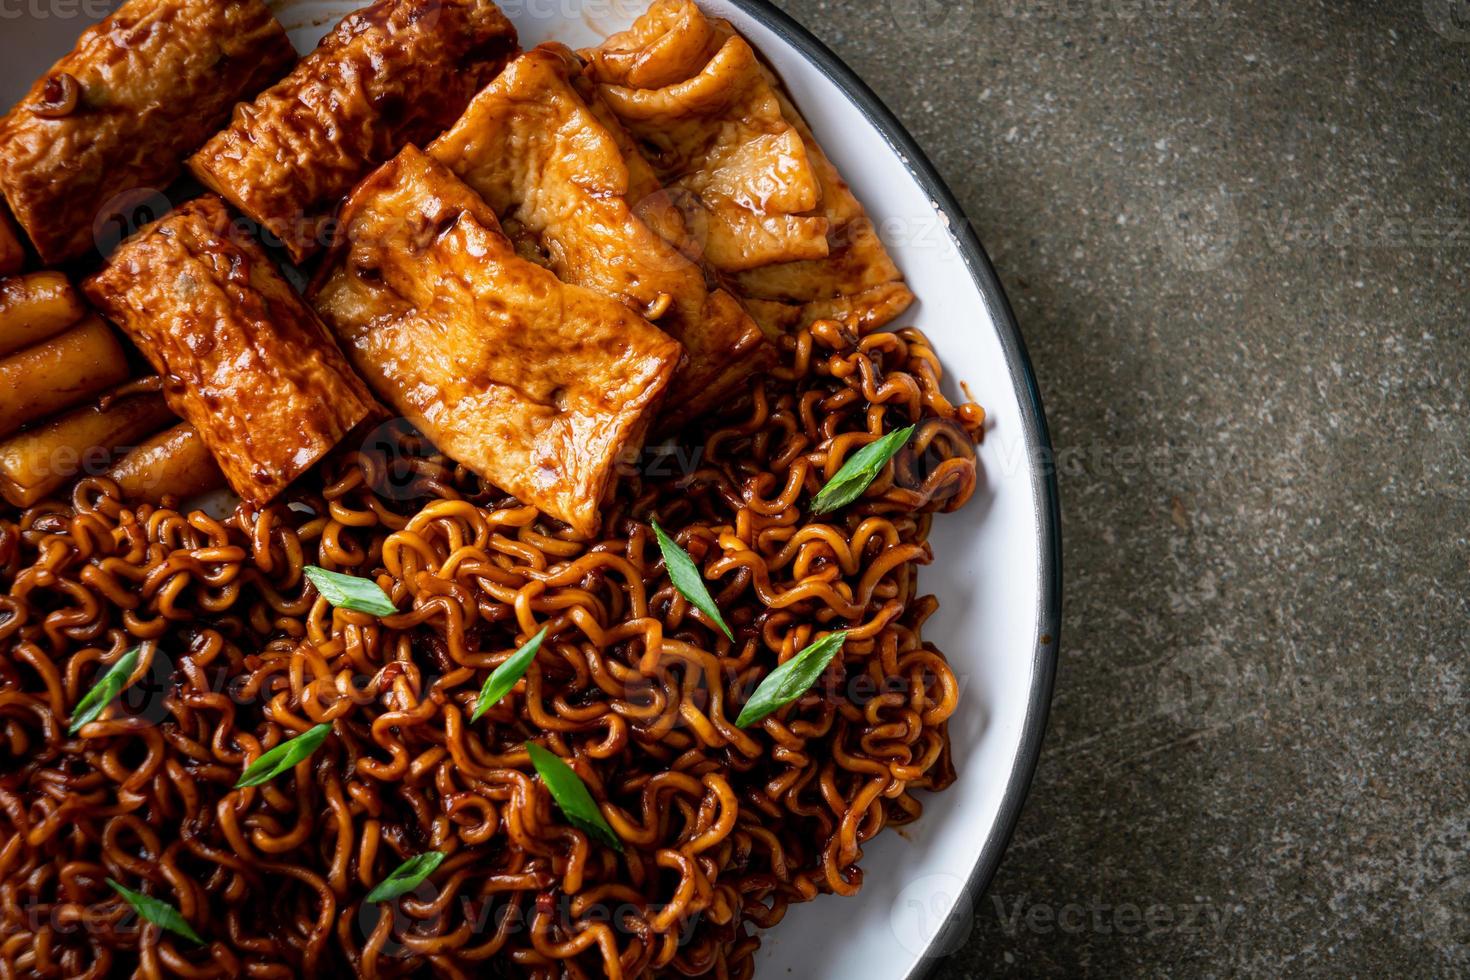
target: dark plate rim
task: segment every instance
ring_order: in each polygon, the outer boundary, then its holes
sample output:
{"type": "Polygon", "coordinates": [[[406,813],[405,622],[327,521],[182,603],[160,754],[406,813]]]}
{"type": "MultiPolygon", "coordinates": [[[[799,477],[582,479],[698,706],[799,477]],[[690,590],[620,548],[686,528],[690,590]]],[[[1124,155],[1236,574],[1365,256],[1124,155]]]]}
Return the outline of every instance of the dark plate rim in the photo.
{"type": "MultiPolygon", "coordinates": [[[[1020,400],[1028,461],[1037,477],[1034,505],[1038,518],[1036,547],[1039,555],[1039,634],[1034,652],[1033,679],[1022,737],[997,818],[966,881],[966,894],[973,908],[992,880],[1012,836],[1039,760],[1053,691],[1061,622],[1062,563],[1059,501],[1051,440],[1039,389],[1027,349],[1007,297],[965,211],[916,140],[876,93],[834,52],[798,22],[767,0],[728,0],[734,6],[768,26],[833,82],[890,144],[914,178],[938,206],[999,331],[1010,374],[1020,400]]],[[[935,949],[945,941],[947,930],[942,928],[903,980],[917,980],[928,975],[951,950],[935,949]]]]}

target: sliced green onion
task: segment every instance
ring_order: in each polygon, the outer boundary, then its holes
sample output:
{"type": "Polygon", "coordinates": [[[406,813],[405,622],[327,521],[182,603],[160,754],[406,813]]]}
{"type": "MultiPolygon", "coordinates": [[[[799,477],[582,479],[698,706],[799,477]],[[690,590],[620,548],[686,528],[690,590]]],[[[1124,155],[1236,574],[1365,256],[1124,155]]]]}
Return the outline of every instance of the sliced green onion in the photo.
{"type": "Polygon", "coordinates": [[[737,727],[746,727],[758,723],[807,692],[822,675],[846,641],[849,632],[839,631],[825,636],[811,644],[785,663],[779,666],[765,678],[742,709],[736,721],[737,727]]]}
{"type": "Polygon", "coordinates": [[[399,611],[385,592],[373,580],[327,570],[313,565],[304,567],[304,572],[322,597],[335,607],[382,617],[395,614],[399,611]]]}
{"type": "Polygon", "coordinates": [[[811,508],[815,514],[824,514],[847,505],[860,497],[882,471],[884,467],[911,438],[916,427],[911,426],[890,432],[868,444],[851,456],[813,499],[811,508]]]}
{"type": "Polygon", "coordinates": [[[525,746],[538,773],[546,785],[558,807],[573,824],[619,852],[623,852],[623,844],[606,821],[585,785],[573,769],[558,756],[536,743],[528,742],[525,746]]]}
{"type": "Polygon", "coordinates": [[[414,890],[431,874],[436,870],[446,857],[444,853],[430,850],[408,859],[371,890],[366,898],[367,903],[389,901],[414,890]]]}
{"type": "Polygon", "coordinates": [[[164,929],[200,945],[205,942],[193,929],[179,911],[171,905],[163,901],[129,889],[108,877],[107,884],[131,906],[141,918],[164,929]]]}
{"type": "Polygon", "coordinates": [[[332,724],[319,724],[299,735],[281,743],[264,753],[247,767],[235,785],[236,789],[260,785],[274,779],[311,755],[318,749],[332,729],[332,724]]]}
{"type": "Polygon", "coordinates": [[[491,707],[502,699],[525,674],[548,633],[549,627],[543,627],[538,633],[523,645],[508,659],[498,666],[483,686],[469,721],[475,722],[491,707]]]}
{"type": "Polygon", "coordinates": [[[694,606],[711,619],[730,640],[734,641],[733,633],[723,619],[713,598],[706,587],[702,574],[688,553],[666,534],[656,520],[652,520],[651,524],[664,559],[669,576],[676,589],[694,606]]]}
{"type": "Polygon", "coordinates": [[[87,724],[99,717],[125,687],[138,662],[141,647],[134,647],[123,654],[115,664],[105,672],[87,694],[78,703],[73,714],[73,718],[67,733],[74,736],[87,724]]]}

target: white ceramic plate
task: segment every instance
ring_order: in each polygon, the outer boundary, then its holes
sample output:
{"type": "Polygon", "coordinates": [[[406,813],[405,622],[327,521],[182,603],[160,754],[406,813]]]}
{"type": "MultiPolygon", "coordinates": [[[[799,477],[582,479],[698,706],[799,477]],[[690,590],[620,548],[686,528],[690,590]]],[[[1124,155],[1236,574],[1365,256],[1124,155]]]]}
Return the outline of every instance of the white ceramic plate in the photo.
{"type": "MultiPolygon", "coordinates": [[[[946,652],[962,684],[962,700],[951,727],[959,781],[946,792],[929,797],[923,819],[899,833],[887,832],[865,849],[863,890],[855,899],[828,897],[794,908],[781,924],[764,935],[756,975],[817,980],[908,980],[963,943],[973,921],[972,906],[996,869],[1035,765],[1051,691],[1060,616],[1060,550],[1056,496],[1044,416],[1022,341],[999,284],[960,207],[907,132],[864,84],[814,37],[763,0],[703,0],[707,11],[729,19],[777,69],[824,147],[869,210],[920,302],[901,322],[919,326],[938,346],[952,395],[962,380],[988,412],[981,490],[963,511],[936,519],[935,562],[921,573],[921,585],[939,597],[942,609],[926,626],[926,636],[946,652]]],[[[81,29],[116,6],[106,0],[14,3],[0,30],[0,104],[9,106],[70,46],[81,29]]],[[[509,0],[500,4],[519,29],[524,47],[553,39],[578,47],[628,26],[646,6],[646,0],[509,0]]],[[[352,0],[273,0],[272,5],[303,53],[341,16],[360,5],[352,0]]]]}

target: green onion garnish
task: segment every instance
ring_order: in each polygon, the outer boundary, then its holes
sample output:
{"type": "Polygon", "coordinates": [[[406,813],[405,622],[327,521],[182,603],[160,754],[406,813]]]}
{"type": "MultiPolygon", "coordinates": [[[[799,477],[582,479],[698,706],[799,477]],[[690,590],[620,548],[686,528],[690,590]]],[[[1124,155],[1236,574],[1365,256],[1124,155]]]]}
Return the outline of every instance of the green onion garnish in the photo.
{"type": "Polygon", "coordinates": [[[896,453],[908,442],[915,430],[915,426],[911,426],[888,433],[867,445],[851,456],[813,499],[811,508],[815,514],[824,514],[847,505],[861,496],[896,453]]]}
{"type": "Polygon", "coordinates": [[[417,855],[405,861],[386,878],[372,889],[366,898],[367,903],[389,901],[414,890],[431,874],[435,871],[447,856],[442,852],[429,851],[417,855]]]}
{"type": "Polygon", "coordinates": [[[246,768],[234,788],[242,788],[260,785],[274,779],[314,753],[332,730],[332,724],[319,724],[299,735],[281,743],[264,753],[246,768]]]}
{"type": "Polygon", "coordinates": [[[522,646],[508,659],[499,665],[483,685],[470,721],[475,722],[491,707],[502,699],[524,675],[535,657],[550,628],[544,626],[539,632],[522,646]]]}
{"type": "Polygon", "coordinates": [[[794,657],[778,667],[765,678],[742,709],[736,721],[737,727],[746,727],[758,723],[776,711],[800,697],[818,680],[844,644],[848,635],[848,631],[839,631],[825,636],[806,647],[794,657]]]}
{"type": "Polygon", "coordinates": [[[136,667],[140,654],[140,647],[134,647],[123,654],[113,666],[106,671],[92,688],[77,704],[68,731],[68,735],[76,735],[82,727],[99,717],[103,712],[121,692],[136,667]]]}
{"type": "Polygon", "coordinates": [[[704,583],[703,576],[688,553],[666,534],[656,520],[652,520],[651,524],[664,559],[669,576],[676,589],[694,606],[711,619],[730,640],[734,641],[733,633],[723,619],[715,602],[704,583]]]}
{"type": "Polygon", "coordinates": [[[304,572],[322,597],[335,607],[382,617],[397,613],[398,609],[380,587],[370,579],[330,571],[313,565],[304,567],[304,572]]]}
{"type": "Polygon", "coordinates": [[[204,945],[204,940],[196,933],[178,910],[168,903],[141,893],[133,891],[108,878],[106,883],[129,904],[142,919],[200,945],[204,945]]]}
{"type": "Polygon", "coordinates": [[[535,743],[529,741],[525,746],[535,767],[560,810],[575,825],[621,853],[623,849],[622,843],[605,820],[587,788],[575,771],[557,755],[535,743]]]}

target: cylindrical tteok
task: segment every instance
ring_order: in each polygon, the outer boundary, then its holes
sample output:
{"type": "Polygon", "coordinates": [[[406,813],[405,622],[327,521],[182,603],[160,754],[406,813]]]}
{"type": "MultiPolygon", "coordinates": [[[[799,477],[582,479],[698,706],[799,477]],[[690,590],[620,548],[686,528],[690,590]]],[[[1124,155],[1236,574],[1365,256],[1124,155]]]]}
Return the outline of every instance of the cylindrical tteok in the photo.
{"type": "Polygon", "coordinates": [[[6,393],[0,400],[0,436],[39,422],[52,414],[81,403],[127,378],[130,372],[123,347],[113,331],[96,316],[90,316],[81,323],[63,333],[0,359],[0,392],[6,393]]]}
{"type": "Polygon", "coordinates": [[[86,309],[80,295],[62,272],[46,271],[0,280],[0,357],[48,339],[80,320],[86,309]]]}
{"type": "Polygon", "coordinates": [[[29,507],[76,477],[103,474],[114,452],[154,433],[174,418],[160,394],[146,391],[101,400],[55,418],[0,443],[0,496],[16,507],[29,507]]]}
{"type": "Polygon", "coordinates": [[[158,503],[167,495],[182,500],[222,487],[226,480],[197,430],[189,423],[181,423],[148,439],[117,461],[107,475],[117,483],[125,500],[158,503]]]}

